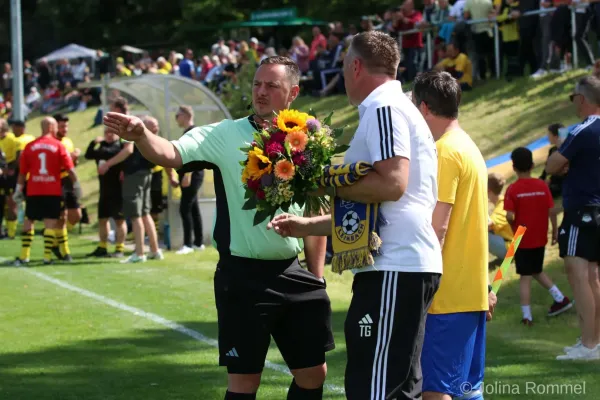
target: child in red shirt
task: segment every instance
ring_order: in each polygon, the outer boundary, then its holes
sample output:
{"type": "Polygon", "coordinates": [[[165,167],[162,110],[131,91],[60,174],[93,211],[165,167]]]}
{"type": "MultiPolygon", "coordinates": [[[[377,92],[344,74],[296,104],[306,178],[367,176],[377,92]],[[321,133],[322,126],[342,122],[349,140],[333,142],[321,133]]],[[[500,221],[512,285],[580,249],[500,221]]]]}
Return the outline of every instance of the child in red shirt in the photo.
{"type": "Polygon", "coordinates": [[[543,267],[545,252],[545,247],[548,241],[548,219],[552,224],[552,244],[557,244],[557,217],[553,211],[554,202],[548,187],[544,181],[536,178],[532,178],[531,173],[534,166],[532,153],[529,149],[521,147],[514,150],[511,155],[514,170],[518,176],[518,180],[507,188],[504,207],[507,212],[507,220],[511,223],[514,232],[521,225],[525,226],[527,230],[515,255],[516,270],[520,277],[520,291],[521,305],[523,316],[522,323],[528,326],[532,325],[532,317],[530,304],[531,286],[532,278],[538,281],[544,288],[548,289],[554,300],[547,316],[555,316],[571,308],[572,304],[568,297],[564,296],[547,274],[543,272],[543,267]]]}

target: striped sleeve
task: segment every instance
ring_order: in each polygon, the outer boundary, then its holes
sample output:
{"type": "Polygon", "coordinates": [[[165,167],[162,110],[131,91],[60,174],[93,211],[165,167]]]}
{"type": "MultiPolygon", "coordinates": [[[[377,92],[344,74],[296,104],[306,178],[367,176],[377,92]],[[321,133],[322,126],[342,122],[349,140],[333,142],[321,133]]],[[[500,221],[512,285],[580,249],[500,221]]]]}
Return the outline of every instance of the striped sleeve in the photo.
{"type": "Polygon", "coordinates": [[[367,143],[372,163],[398,156],[405,158],[410,159],[410,152],[411,148],[409,127],[405,118],[398,110],[390,106],[380,106],[372,111],[370,116],[367,121],[366,131],[367,143]]]}

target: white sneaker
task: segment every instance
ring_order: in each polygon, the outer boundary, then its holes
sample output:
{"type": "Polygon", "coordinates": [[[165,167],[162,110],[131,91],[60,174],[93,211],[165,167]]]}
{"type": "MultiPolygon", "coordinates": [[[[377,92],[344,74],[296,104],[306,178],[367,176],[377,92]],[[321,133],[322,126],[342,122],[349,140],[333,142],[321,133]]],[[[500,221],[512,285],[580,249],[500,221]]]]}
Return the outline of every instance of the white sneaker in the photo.
{"type": "Polygon", "coordinates": [[[206,249],[205,245],[201,244],[203,245],[197,246],[193,246],[193,249],[196,251],[204,251],[206,249]]]}
{"type": "Polygon", "coordinates": [[[590,349],[582,345],[575,348],[566,354],[557,356],[556,360],[600,360],[600,352],[598,344],[594,349],[590,349]]]}
{"type": "Polygon", "coordinates": [[[582,346],[581,337],[579,337],[574,345],[570,346],[567,346],[563,349],[565,353],[569,353],[570,352],[577,347],[582,346]]]}
{"type": "Polygon", "coordinates": [[[160,249],[155,253],[149,253],[148,255],[148,259],[155,260],[164,260],[164,256],[161,250],[160,249]]]}
{"type": "Polygon", "coordinates": [[[536,79],[540,78],[546,75],[549,72],[544,69],[538,69],[535,73],[531,75],[531,78],[536,79]]]}
{"type": "Polygon", "coordinates": [[[133,263],[146,262],[147,258],[145,255],[141,256],[139,256],[135,253],[126,259],[119,262],[123,264],[129,263],[133,263]]]}
{"type": "Polygon", "coordinates": [[[176,252],[177,255],[184,255],[189,254],[194,252],[194,249],[190,247],[184,245],[181,249],[176,252]]]}

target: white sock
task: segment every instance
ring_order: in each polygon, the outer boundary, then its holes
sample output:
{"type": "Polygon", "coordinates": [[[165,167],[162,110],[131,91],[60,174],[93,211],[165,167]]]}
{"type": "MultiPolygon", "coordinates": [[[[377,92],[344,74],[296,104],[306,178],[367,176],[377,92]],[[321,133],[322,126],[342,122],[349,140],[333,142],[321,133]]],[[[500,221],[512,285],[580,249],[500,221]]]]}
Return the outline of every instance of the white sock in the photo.
{"type": "Polygon", "coordinates": [[[528,320],[532,321],[531,307],[528,305],[524,306],[521,306],[523,315],[523,319],[528,319],[528,320]]]}
{"type": "Polygon", "coordinates": [[[559,303],[563,301],[564,300],[564,296],[560,290],[561,289],[558,289],[556,285],[553,285],[549,290],[550,293],[554,300],[559,303]]]}

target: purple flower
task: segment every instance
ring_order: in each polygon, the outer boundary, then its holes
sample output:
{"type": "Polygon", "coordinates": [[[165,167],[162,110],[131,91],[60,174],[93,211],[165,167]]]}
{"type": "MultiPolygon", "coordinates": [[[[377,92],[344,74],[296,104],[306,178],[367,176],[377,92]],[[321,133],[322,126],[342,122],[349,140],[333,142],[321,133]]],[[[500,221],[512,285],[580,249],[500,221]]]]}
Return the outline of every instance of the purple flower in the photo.
{"type": "Polygon", "coordinates": [[[266,174],[261,177],[261,183],[263,187],[267,187],[273,184],[274,178],[272,174],[266,174]]]}
{"type": "Polygon", "coordinates": [[[321,125],[319,121],[317,119],[311,118],[306,121],[306,125],[309,131],[314,132],[318,131],[321,127],[321,125]]]}

